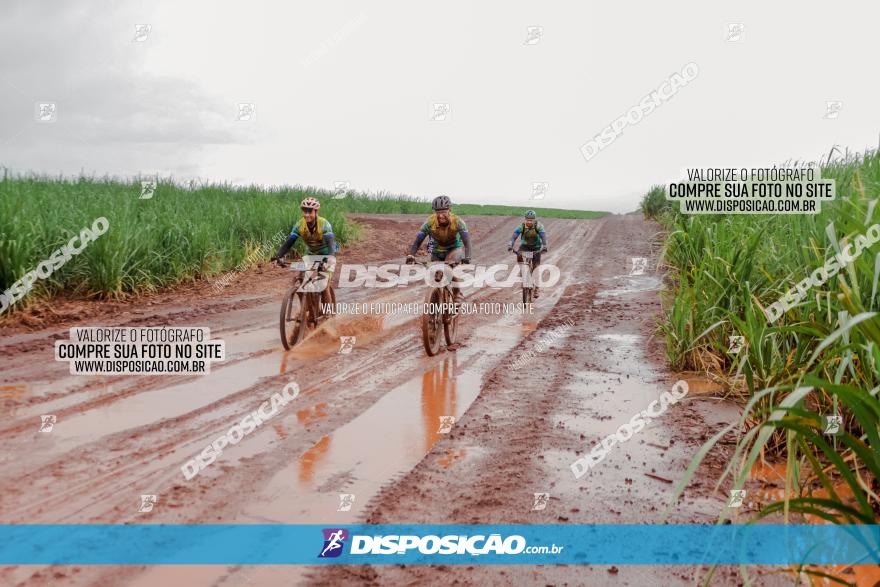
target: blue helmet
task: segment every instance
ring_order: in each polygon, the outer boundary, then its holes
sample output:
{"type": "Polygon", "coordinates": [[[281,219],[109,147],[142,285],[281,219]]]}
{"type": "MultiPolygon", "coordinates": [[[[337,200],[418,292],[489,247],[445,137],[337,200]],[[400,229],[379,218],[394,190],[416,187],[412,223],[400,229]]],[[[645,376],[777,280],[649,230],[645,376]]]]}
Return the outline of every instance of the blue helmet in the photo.
{"type": "Polygon", "coordinates": [[[536,212],[532,210],[528,210],[525,214],[525,218],[528,219],[536,219],[537,217],[536,212]]]}

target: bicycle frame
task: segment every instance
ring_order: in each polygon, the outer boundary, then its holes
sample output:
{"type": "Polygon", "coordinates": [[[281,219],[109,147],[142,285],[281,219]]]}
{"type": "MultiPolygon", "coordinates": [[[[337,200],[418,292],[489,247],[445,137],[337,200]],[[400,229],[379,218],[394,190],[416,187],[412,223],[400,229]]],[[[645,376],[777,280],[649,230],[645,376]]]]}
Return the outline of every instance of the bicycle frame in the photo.
{"type": "MultiPolygon", "coordinates": [[[[418,262],[427,268],[438,265],[443,264],[451,268],[453,268],[461,263],[457,261],[449,263],[433,261],[435,262],[422,261],[418,262]]],[[[438,289],[444,290],[444,298],[449,297],[451,298],[454,294],[452,290],[451,280],[450,283],[438,289]]],[[[440,269],[436,269],[434,273],[434,281],[438,281],[442,280],[443,271],[440,269]]]]}
{"type": "Polygon", "coordinates": [[[534,259],[535,251],[513,251],[524,260],[519,263],[528,271],[523,271],[523,288],[530,288],[534,287],[533,277],[532,274],[535,268],[534,259]]]}
{"type": "Polygon", "coordinates": [[[521,267],[522,280],[523,300],[523,304],[530,304],[534,296],[535,286],[533,279],[533,273],[535,268],[534,259],[535,251],[526,251],[518,250],[513,252],[518,256],[518,259],[523,259],[518,263],[521,267]]]}
{"type": "Polygon", "coordinates": [[[328,265],[326,256],[322,259],[313,261],[308,265],[304,262],[289,263],[280,262],[281,267],[286,267],[294,272],[292,283],[282,303],[280,323],[282,342],[284,346],[288,350],[302,339],[306,330],[315,328],[333,314],[333,310],[325,312],[320,302],[326,298],[331,308],[335,306],[335,296],[330,283],[330,274],[326,269],[328,265]],[[291,311],[297,304],[300,309],[291,311]],[[301,317],[296,320],[295,315],[301,317]],[[292,335],[289,328],[293,328],[292,335]]]}
{"type": "Polygon", "coordinates": [[[300,286],[301,293],[321,293],[326,287],[329,282],[319,285],[316,282],[329,279],[326,270],[326,264],[325,260],[312,262],[311,267],[306,267],[304,263],[294,263],[290,265],[290,270],[299,274],[294,275],[294,280],[298,279],[302,279],[302,283],[300,286]]]}

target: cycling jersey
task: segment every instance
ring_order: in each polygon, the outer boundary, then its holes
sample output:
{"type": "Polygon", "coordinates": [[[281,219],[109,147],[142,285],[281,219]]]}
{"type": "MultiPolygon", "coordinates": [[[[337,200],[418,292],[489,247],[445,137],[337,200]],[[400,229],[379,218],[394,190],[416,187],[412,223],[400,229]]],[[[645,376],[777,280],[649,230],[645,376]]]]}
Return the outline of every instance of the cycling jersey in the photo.
{"type": "Polygon", "coordinates": [[[301,218],[297,225],[295,225],[291,233],[290,237],[299,238],[303,238],[310,253],[316,255],[331,254],[331,245],[334,237],[331,224],[325,218],[318,216],[316,220],[314,231],[309,229],[308,225],[305,218],[301,218]]]}
{"type": "Polygon", "coordinates": [[[470,256],[469,235],[466,223],[460,218],[454,214],[450,213],[448,225],[443,226],[439,224],[436,214],[432,214],[420,228],[414,243],[411,248],[411,254],[415,254],[424,239],[429,236],[433,242],[432,254],[444,257],[449,251],[460,248],[464,245],[468,257],[470,256]]]}
{"type": "Polygon", "coordinates": [[[524,222],[515,229],[510,244],[512,248],[517,238],[521,238],[521,242],[520,249],[528,251],[538,251],[548,246],[548,242],[544,227],[540,222],[536,221],[531,227],[527,227],[524,222]]]}
{"type": "Polygon", "coordinates": [[[297,224],[295,224],[288,238],[276,254],[276,258],[280,258],[284,256],[300,237],[303,239],[309,254],[316,255],[329,255],[334,254],[338,251],[338,247],[335,242],[331,224],[325,218],[317,216],[314,230],[310,229],[305,218],[301,218],[297,224]]]}

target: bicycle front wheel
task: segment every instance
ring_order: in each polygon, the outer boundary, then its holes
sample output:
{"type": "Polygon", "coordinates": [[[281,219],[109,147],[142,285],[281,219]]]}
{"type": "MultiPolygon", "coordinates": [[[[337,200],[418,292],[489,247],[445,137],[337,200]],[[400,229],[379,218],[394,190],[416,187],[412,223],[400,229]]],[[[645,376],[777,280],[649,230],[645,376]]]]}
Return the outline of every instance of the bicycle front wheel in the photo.
{"type": "Polygon", "coordinates": [[[291,287],[287,292],[282,302],[280,317],[280,331],[282,344],[287,351],[301,341],[305,326],[306,309],[303,298],[303,294],[298,293],[299,286],[298,284],[291,287]]]}
{"type": "Polygon", "coordinates": [[[430,288],[425,297],[425,301],[428,309],[422,316],[422,336],[424,347],[429,357],[438,354],[440,347],[440,333],[443,328],[442,319],[442,314],[436,310],[441,302],[441,297],[439,288],[430,288]]]}

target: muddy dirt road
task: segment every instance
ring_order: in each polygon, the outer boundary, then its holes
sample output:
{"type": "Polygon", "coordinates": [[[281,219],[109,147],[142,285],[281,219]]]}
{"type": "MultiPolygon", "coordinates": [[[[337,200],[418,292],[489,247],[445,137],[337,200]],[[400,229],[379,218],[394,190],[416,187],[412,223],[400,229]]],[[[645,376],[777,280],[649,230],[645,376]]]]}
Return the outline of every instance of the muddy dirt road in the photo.
{"type": "MultiPolygon", "coordinates": [[[[338,316],[293,351],[282,351],[277,326],[279,304],[289,276],[282,270],[268,267],[247,272],[219,291],[204,283],[134,301],[94,303],[68,302],[20,317],[0,331],[0,385],[24,385],[27,393],[20,403],[6,401],[0,427],[0,519],[4,523],[462,523],[659,523],[673,486],[702,442],[739,413],[732,406],[691,393],[578,480],[569,464],[664,392],[679,378],[663,370],[662,344],[653,337],[659,306],[660,277],[655,271],[657,227],[635,216],[612,216],[596,220],[545,219],[552,250],[543,260],[561,267],[561,283],[543,292],[530,315],[476,314],[460,322],[460,347],[428,359],[422,348],[417,315],[338,316]],[[227,359],[204,376],[71,376],[66,363],[54,361],[53,344],[71,326],[206,326],[226,344],[227,359]],[[303,390],[297,399],[188,482],[179,467],[291,380],[303,390]],[[630,275],[632,256],[650,259],[643,275],[630,275]],[[357,336],[351,354],[339,354],[339,336],[357,336]],[[51,433],[39,432],[41,414],[58,417],[51,433]],[[158,496],[151,512],[138,512],[142,495],[158,496]],[[354,495],[350,511],[340,511],[340,494],[354,495]],[[535,493],[549,493],[545,508],[535,509],[535,493]],[[456,418],[450,432],[441,431],[441,416],[456,418]],[[563,335],[541,344],[552,329],[563,335]]],[[[11,585],[267,585],[364,583],[503,584],[690,584],[704,571],[686,567],[322,567],[22,567],[1,569],[11,585]]],[[[358,216],[365,227],[364,239],[341,258],[342,263],[400,262],[422,216],[358,216]]],[[[714,454],[669,518],[674,522],[714,522],[724,502],[710,491],[729,449],[724,445],[714,454]]],[[[468,216],[478,264],[512,261],[505,245],[518,219],[468,216]]],[[[338,288],[337,302],[422,302],[425,285],[390,289],[338,288]]],[[[465,290],[468,302],[519,302],[519,288],[465,290]]],[[[726,568],[715,579],[734,585],[738,580],[726,568]]]]}

